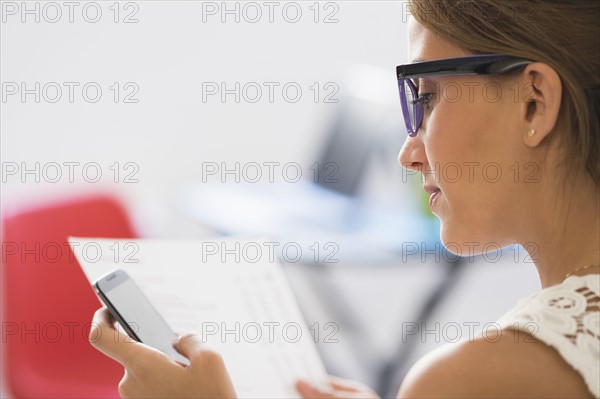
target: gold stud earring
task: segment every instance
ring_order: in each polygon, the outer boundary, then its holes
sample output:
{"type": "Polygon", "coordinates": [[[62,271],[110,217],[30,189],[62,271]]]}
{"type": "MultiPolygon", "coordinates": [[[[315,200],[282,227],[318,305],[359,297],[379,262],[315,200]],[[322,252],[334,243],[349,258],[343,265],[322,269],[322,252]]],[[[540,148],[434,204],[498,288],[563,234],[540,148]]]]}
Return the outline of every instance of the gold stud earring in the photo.
{"type": "Polygon", "coordinates": [[[530,129],[527,134],[530,139],[536,132],[534,129],[530,129]]]}

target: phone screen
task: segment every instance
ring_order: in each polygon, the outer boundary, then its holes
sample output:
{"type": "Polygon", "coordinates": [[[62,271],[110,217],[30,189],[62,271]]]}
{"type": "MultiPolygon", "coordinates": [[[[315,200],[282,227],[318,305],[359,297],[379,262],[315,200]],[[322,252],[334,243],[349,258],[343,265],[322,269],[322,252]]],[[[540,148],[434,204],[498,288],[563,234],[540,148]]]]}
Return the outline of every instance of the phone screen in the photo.
{"type": "Polygon", "coordinates": [[[189,364],[188,360],[177,352],[172,346],[172,342],[176,337],[176,335],[141,290],[123,270],[116,270],[98,280],[95,285],[102,299],[115,317],[132,338],[165,353],[174,359],[185,364],[189,364]]]}

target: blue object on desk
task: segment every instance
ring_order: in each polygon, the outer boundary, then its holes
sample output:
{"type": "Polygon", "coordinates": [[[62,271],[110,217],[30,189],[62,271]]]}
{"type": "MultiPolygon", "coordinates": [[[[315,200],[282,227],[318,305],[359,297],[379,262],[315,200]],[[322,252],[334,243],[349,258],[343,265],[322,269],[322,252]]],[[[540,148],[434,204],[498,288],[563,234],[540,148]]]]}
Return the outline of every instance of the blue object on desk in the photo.
{"type": "Polygon", "coordinates": [[[308,181],[300,181],[293,184],[193,184],[183,190],[180,199],[184,210],[197,221],[225,235],[263,235],[283,245],[287,243],[298,243],[303,250],[302,262],[315,262],[315,253],[307,249],[317,243],[322,248],[328,243],[333,243],[339,250],[329,246],[329,253],[337,252],[329,259],[347,263],[381,262],[396,259],[406,249],[414,251],[415,246],[432,251],[440,248],[438,223],[425,222],[423,215],[396,208],[373,206],[358,198],[338,193],[308,181]]]}

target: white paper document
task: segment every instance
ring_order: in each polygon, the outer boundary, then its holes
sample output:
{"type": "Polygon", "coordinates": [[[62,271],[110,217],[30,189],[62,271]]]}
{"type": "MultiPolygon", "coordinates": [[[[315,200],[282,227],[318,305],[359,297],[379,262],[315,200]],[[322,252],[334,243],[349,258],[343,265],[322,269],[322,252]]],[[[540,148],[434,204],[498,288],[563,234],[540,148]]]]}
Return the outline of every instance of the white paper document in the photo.
{"type": "Polygon", "coordinates": [[[126,271],[148,297],[176,333],[196,332],[222,355],[239,397],[254,398],[276,398],[299,397],[294,385],[297,379],[303,378],[325,388],[327,375],[314,343],[315,337],[304,321],[277,257],[273,255],[273,244],[266,239],[226,239],[204,240],[104,239],[71,237],[68,241],[90,283],[117,268],[126,271]]]}

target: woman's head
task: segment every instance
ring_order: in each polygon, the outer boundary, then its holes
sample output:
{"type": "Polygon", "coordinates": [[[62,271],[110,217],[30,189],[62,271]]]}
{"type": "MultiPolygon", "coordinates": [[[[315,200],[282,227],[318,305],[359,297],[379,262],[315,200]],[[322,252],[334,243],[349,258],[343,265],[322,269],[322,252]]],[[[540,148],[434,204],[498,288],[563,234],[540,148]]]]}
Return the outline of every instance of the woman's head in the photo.
{"type": "Polygon", "coordinates": [[[519,239],[513,235],[517,224],[525,220],[541,196],[554,195],[552,190],[576,181],[585,181],[597,192],[600,182],[600,170],[598,157],[600,137],[600,29],[600,2],[595,1],[411,0],[410,10],[414,17],[409,26],[410,59],[431,60],[481,54],[502,54],[522,57],[536,61],[514,72],[493,76],[427,78],[419,79],[419,94],[433,92],[419,134],[407,140],[399,156],[402,165],[424,172],[425,184],[433,184],[441,190],[432,208],[442,222],[442,240],[451,251],[458,244],[463,255],[467,241],[479,252],[510,244],[519,239]]]}

